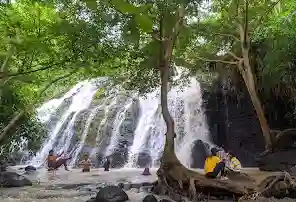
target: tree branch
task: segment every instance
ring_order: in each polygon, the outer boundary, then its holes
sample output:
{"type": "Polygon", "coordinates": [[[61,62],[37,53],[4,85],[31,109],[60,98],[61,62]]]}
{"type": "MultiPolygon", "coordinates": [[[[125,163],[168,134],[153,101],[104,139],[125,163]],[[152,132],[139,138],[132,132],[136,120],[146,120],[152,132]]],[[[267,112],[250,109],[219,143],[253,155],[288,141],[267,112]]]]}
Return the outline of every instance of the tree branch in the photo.
{"type": "Polygon", "coordinates": [[[259,27],[259,25],[263,23],[265,20],[265,19],[274,8],[281,0],[276,0],[278,1],[273,2],[271,6],[267,10],[264,15],[262,15],[258,21],[258,24],[255,26],[253,27],[259,27]]]}
{"type": "Polygon", "coordinates": [[[18,113],[5,127],[2,132],[0,136],[0,143],[2,142],[9,132],[10,132],[23,116],[24,115],[24,111],[22,111],[18,113]]]}
{"type": "MultiPolygon", "coordinates": [[[[25,111],[23,110],[22,110],[15,116],[14,117],[5,127],[2,131],[0,135],[0,144],[9,133],[18,123],[23,116],[25,115],[25,111]]],[[[41,96],[49,87],[55,83],[72,75],[76,72],[78,71],[76,70],[75,70],[71,72],[70,73],[63,76],[57,78],[49,83],[39,94],[37,100],[38,100],[41,96]]],[[[32,110],[34,105],[38,102],[36,101],[35,103],[30,106],[29,105],[29,110],[32,110]]]]}
{"type": "Polygon", "coordinates": [[[230,61],[218,60],[208,59],[200,57],[197,57],[198,59],[208,62],[222,63],[226,64],[237,65],[237,62],[235,61],[230,61]]]}
{"type": "Polygon", "coordinates": [[[213,33],[214,35],[225,36],[232,38],[236,41],[240,41],[238,37],[235,36],[230,34],[218,33],[213,33]]]}
{"type": "Polygon", "coordinates": [[[57,78],[52,81],[40,92],[38,97],[40,98],[43,93],[53,84],[57,82],[66,78],[67,78],[72,75],[76,72],[78,71],[76,70],[71,71],[70,73],[57,78]]]}
{"type": "Polygon", "coordinates": [[[71,61],[71,59],[66,59],[68,60],[65,60],[59,63],[57,63],[43,67],[42,67],[38,69],[28,71],[24,72],[19,72],[15,73],[5,74],[4,72],[0,72],[0,79],[2,79],[8,77],[15,77],[21,75],[25,75],[41,71],[47,70],[52,68],[56,66],[64,63],[67,62],[71,61]]]}
{"type": "Polygon", "coordinates": [[[241,58],[236,55],[231,51],[227,52],[227,54],[228,54],[234,58],[234,59],[241,60],[243,58],[241,58]]]}

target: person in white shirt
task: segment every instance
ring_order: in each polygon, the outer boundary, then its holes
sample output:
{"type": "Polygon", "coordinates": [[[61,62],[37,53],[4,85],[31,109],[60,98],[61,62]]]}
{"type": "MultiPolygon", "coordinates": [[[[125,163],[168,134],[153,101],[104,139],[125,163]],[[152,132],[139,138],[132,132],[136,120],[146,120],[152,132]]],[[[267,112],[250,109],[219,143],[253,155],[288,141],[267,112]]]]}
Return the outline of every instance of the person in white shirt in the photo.
{"type": "Polygon", "coordinates": [[[226,166],[229,170],[236,172],[240,172],[242,167],[242,166],[240,162],[235,156],[230,153],[227,153],[227,157],[226,166]]]}

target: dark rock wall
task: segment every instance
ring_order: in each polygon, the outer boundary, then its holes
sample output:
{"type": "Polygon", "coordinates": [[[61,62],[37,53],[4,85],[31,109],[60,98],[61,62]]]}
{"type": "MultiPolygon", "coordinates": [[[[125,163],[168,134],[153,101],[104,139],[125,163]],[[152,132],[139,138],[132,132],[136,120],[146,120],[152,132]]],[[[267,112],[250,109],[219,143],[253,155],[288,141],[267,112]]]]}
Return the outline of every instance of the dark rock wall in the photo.
{"type": "MultiPolygon", "coordinates": [[[[211,136],[214,143],[235,154],[241,161],[244,166],[256,166],[255,157],[264,150],[264,141],[261,130],[260,125],[248,93],[247,92],[243,84],[236,91],[230,90],[229,85],[226,90],[222,81],[217,80],[210,90],[204,90],[203,95],[205,112],[211,136]]],[[[295,127],[295,121],[292,114],[293,110],[293,105],[288,98],[280,98],[271,94],[268,98],[262,99],[262,96],[260,96],[270,128],[274,130],[283,130],[283,129],[295,127]]]]}

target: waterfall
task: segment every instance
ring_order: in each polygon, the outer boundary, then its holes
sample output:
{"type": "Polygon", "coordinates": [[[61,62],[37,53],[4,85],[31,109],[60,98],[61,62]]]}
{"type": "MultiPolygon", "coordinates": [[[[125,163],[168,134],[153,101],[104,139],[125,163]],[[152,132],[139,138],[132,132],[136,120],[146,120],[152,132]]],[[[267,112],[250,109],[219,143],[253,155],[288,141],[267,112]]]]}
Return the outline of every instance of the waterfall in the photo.
{"type": "Polygon", "coordinates": [[[82,149],[84,145],[89,129],[90,126],[92,121],[96,114],[98,109],[102,108],[102,106],[98,106],[92,110],[88,118],[87,119],[84,130],[82,134],[81,139],[79,144],[78,149],[75,150],[73,157],[70,164],[72,166],[74,166],[77,161],[78,156],[82,149]]]}
{"type": "MultiPolygon", "coordinates": [[[[208,137],[208,130],[204,113],[202,109],[202,99],[200,86],[196,79],[192,78],[191,77],[189,86],[184,88],[181,85],[171,88],[168,94],[169,110],[175,122],[177,137],[175,140],[176,149],[176,153],[181,162],[190,168],[191,162],[191,152],[194,141],[201,140],[207,143],[211,143],[208,137]]],[[[166,131],[165,123],[161,114],[160,105],[160,96],[158,92],[154,92],[149,94],[146,98],[140,98],[141,108],[141,112],[138,125],[136,130],[133,144],[130,150],[127,167],[136,167],[139,153],[144,151],[149,152],[152,159],[151,165],[156,167],[163,151],[166,131]]]]}
{"type": "Polygon", "coordinates": [[[48,139],[44,143],[40,150],[32,161],[32,164],[38,166],[42,165],[49,151],[53,148],[54,144],[59,136],[60,131],[66,122],[73,112],[76,113],[72,117],[70,122],[67,127],[67,128],[62,135],[62,141],[58,142],[58,147],[57,145],[58,150],[63,149],[61,150],[67,149],[70,145],[69,140],[71,140],[73,133],[73,127],[75,119],[78,113],[83,110],[88,108],[91,102],[92,98],[98,88],[90,81],[85,81],[78,84],[59,100],[51,101],[45,103],[42,107],[38,109],[38,117],[40,121],[46,122],[46,121],[50,122],[51,115],[52,115],[66,98],[72,97],[72,101],[70,106],[66,112],[62,116],[52,131],[49,131],[48,139]],[[47,113],[49,110],[51,113],[49,116],[47,113]]]}
{"type": "Polygon", "coordinates": [[[130,105],[132,100],[130,98],[120,110],[117,114],[114,122],[113,125],[111,136],[111,140],[108,146],[107,147],[105,154],[105,156],[109,156],[112,154],[118,143],[118,137],[120,134],[120,130],[119,132],[122,123],[124,119],[126,113],[130,105]]]}
{"type": "MultiPolygon", "coordinates": [[[[43,144],[40,150],[36,155],[31,162],[32,165],[39,166],[44,162],[49,150],[54,148],[56,152],[66,151],[73,156],[69,165],[74,166],[79,158],[81,153],[88,152],[94,161],[100,161],[107,156],[111,156],[114,165],[129,167],[158,166],[164,147],[166,128],[161,112],[160,99],[160,93],[159,89],[144,96],[137,96],[131,92],[126,92],[122,90],[109,90],[106,81],[106,77],[92,80],[80,82],[62,97],[58,99],[51,100],[42,105],[37,111],[39,120],[46,124],[48,128],[48,137],[43,144]],[[95,96],[97,91],[103,87],[106,91],[99,97],[95,96]]],[[[201,140],[211,145],[208,135],[208,131],[204,113],[202,107],[202,95],[199,83],[195,78],[190,78],[189,85],[178,84],[171,87],[168,93],[168,100],[169,110],[175,122],[175,128],[177,136],[175,140],[176,146],[175,150],[178,157],[184,165],[190,167],[192,148],[196,140],[201,140]]],[[[180,77],[179,73],[176,77],[180,77]]]]}

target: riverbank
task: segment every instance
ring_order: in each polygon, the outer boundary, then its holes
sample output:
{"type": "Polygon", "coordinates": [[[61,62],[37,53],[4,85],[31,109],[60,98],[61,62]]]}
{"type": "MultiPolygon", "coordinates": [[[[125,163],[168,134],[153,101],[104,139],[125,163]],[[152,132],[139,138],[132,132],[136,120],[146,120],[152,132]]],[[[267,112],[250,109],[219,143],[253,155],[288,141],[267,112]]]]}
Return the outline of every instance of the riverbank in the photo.
{"type": "MultiPolygon", "coordinates": [[[[146,176],[141,175],[143,169],[114,169],[109,172],[104,172],[103,169],[93,169],[88,173],[82,173],[80,169],[73,169],[70,171],[65,171],[62,169],[57,172],[57,176],[53,179],[51,179],[52,175],[48,173],[45,169],[41,169],[34,173],[26,176],[33,182],[33,186],[29,187],[3,189],[0,189],[0,201],[3,202],[78,202],[84,202],[96,195],[98,188],[107,185],[116,185],[120,183],[129,184],[133,184],[137,188],[132,188],[126,191],[131,202],[142,202],[143,198],[149,193],[137,185],[147,183],[153,183],[156,179],[156,169],[151,169],[151,176],[146,176]]],[[[258,182],[265,177],[272,173],[260,172],[256,169],[252,168],[243,170],[253,176],[258,182]]],[[[296,201],[293,199],[284,199],[280,200],[274,199],[260,199],[261,202],[274,201],[289,202],[296,201]]],[[[11,169],[21,173],[24,172],[16,167],[11,169]]],[[[157,198],[163,198],[162,196],[157,198]]]]}

